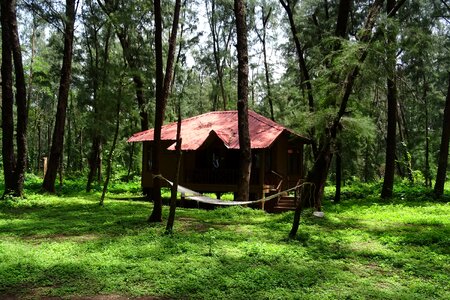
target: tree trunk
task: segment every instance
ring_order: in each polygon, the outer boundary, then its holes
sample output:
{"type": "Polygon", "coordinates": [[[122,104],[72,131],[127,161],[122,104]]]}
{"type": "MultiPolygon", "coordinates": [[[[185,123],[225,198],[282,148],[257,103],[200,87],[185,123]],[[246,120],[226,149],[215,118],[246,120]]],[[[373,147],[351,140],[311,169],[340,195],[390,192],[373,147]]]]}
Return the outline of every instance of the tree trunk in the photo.
{"type": "MultiPolygon", "coordinates": [[[[223,110],[226,110],[227,104],[227,96],[225,90],[224,84],[223,73],[224,66],[221,60],[220,52],[228,49],[220,49],[219,39],[217,29],[216,9],[215,8],[216,2],[213,0],[211,3],[211,18],[209,18],[210,22],[210,26],[211,34],[213,41],[212,40],[213,46],[213,54],[217,75],[217,79],[219,86],[223,102],[223,110]]],[[[206,9],[208,8],[206,2],[206,9]]]]}
{"type": "Polygon", "coordinates": [[[99,159],[101,144],[101,139],[99,135],[96,135],[93,140],[91,152],[88,159],[89,170],[86,188],[86,192],[90,192],[92,188],[92,182],[93,182],[98,169],[99,159]]]}
{"type": "Polygon", "coordinates": [[[11,9],[12,20],[11,24],[13,39],[13,50],[14,66],[16,78],[16,97],[17,119],[16,139],[17,147],[17,155],[15,175],[15,195],[21,197],[23,196],[23,192],[26,168],[27,168],[27,157],[28,153],[27,136],[28,110],[27,112],[27,98],[26,85],[22,60],[21,49],[17,24],[15,5],[15,1],[12,1],[13,5],[11,9]]]}
{"type": "Polygon", "coordinates": [[[251,148],[248,118],[248,51],[247,32],[245,0],[234,0],[234,8],[236,20],[237,45],[238,67],[238,101],[237,105],[238,111],[238,129],[240,153],[240,173],[237,190],[237,198],[241,201],[248,201],[249,197],[249,191],[251,168],[251,148]]]}
{"type": "Polygon", "coordinates": [[[57,109],[49,160],[48,169],[43,182],[43,190],[51,193],[55,193],[55,182],[58,168],[62,155],[64,139],[64,132],[69,90],[71,81],[71,73],[72,55],[74,31],[75,13],[75,0],[66,0],[66,12],[64,36],[64,48],[63,61],[62,65],[57,109]]]}
{"type": "Polygon", "coordinates": [[[175,178],[173,184],[171,188],[171,192],[170,209],[166,227],[166,233],[172,233],[175,216],[176,208],[177,192],[179,179],[179,175],[181,164],[181,154],[182,156],[181,147],[182,140],[181,137],[181,117],[180,108],[178,108],[178,120],[177,124],[176,147],[177,157],[175,178]]]}
{"type": "Polygon", "coordinates": [[[331,136],[323,146],[317,157],[311,170],[308,174],[303,185],[300,190],[299,197],[300,198],[295,211],[293,223],[289,236],[291,238],[295,238],[297,233],[300,222],[300,218],[303,208],[308,207],[314,207],[317,211],[321,211],[321,199],[326,181],[332,156],[330,140],[331,142],[331,136]]]}
{"type": "MultiPolygon", "coordinates": [[[[303,91],[306,90],[308,101],[309,110],[312,114],[315,109],[314,97],[313,96],[312,86],[309,73],[304,56],[304,53],[300,42],[298,33],[294,18],[294,11],[295,1],[292,5],[292,2],[287,0],[279,0],[281,4],[284,8],[288,17],[293,40],[296,48],[296,53],[299,66],[300,76],[303,91]]],[[[308,131],[309,136],[312,138],[312,151],[314,159],[317,159],[318,155],[318,146],[314,138],[316,129],[312,126],[308,131]]]]}
{"type": "Polygon", "coordinates": [[[3,196],[14,193],[15,188],[14,179],[15,164],[14,145],[14,131],[13,108],[14,103],[13,84],[13,66],[12,47],[13,41],[11,25],[11,11],[12,1],[2,1],[1,4],[2,53],[1,77],[2,91],[2,151],[4,178],[4,183],[5,183],[3,196]]]}
{"type": "Polygon", "coordinates": [[[37,149],[38,147],[37,154],[37,160],[36,158],[37,166],[37,174],[40,174],[41,168],[42,153],[41,138],[41,122],[39,118],[37,126],[37,149]]]}
{"type": "Polygon", "coordinates": [[[5,60],[2,59],[2,98],[2,119],[7,118],[3,124],[3,144],[5,189],[4,194],[12,194],[18,197],[23,197],[23,187],[27,161],[27,98],[25,78],[23,69],[21,49],[17,25],[16,10],[16,1],[3,1],[1,6],[2,14],[2,55],[6,55],[5,60]],[[14,62],[16,95],[17,121],[16,137],[17,157],[14,157],[14,143],[13,138],[14,132],[13,108],[14,96],[12,86],[12,62],[14,62]],[[5,83],[3,86],[3,79],[5,83]]]}
{"type": "Polygon", "coordinates": [[[430,151],[429,142],[429,116],[428,99],[427,95],[428,87],[424,74],[423,87],[423,96],[425,115],[425,170],[424,174],[425,178],[425,186],[431,189],[432,185],[430,170],[429,155],[430,151]]]}
{"type": "MultiPolygon", "coordinates": [[[[161,128],[163,124],[166,104],[170,91],[170,86],[172,82],[174,60],[178,25],[181,2],[180,0],[176,0],[174,11],[171,35],[169,39],[169,51],[167,59],[165,77],[163,73],[162,36],[162,26],[161,5],[160,0],[154,0],[155,29],[155,47],[156,69],[156,98],[155,119],[153,152],[152,155],[153,159],[152,164],[152,173],[156,175],[160,174],[161,140],[161,128]]],[[[162,222],[162,216],[161,183],[159,177],[154,177],[153,184],[152,196],[154,204],[152,212],[148,219],[148,222],[162,222]]]]}
{"type": "Polygon", "coordinates": [[[335,36],[339,37],[344,38],[347,36],[347,30],[348,26],[347,26],[350,13],[350,9],[352,4],[352,0],[341,0],[339,3],[338,15],[336,28],[335,32],[335,36]]]}
{"type": "MultiPolygon", "coordinates": [[[[266,96],[268,101],[270,112],[271,120],[275,122],[274,114],[272,97],[271,93],[270,72],[269,66],[267,58],[266,36],[267,32],[267,26],[272,10],[270,7],[266,16],[265,12],[265,8],[263,5],[262,10],[262,23],[263,21],[262,36],[257,29],[256,31],[257,35],[262,45],[264,66],[265,74],[266,88],[267,94],[266,96]]],[[[252,94],[254,89],[252,87],[252,94]]],[[[254,102],[254,97],[252,97],[252,98],[254,102]]]]}
{"type": "MultiPolygon", "coordinates": [[[[382,199],[392,197],[395,171],[396,139],[397,95],[397,90],[395,78],[395,44],[396,34],[392,30],[392,28],[388,28],[387,37],[387,66],[388,70],[387,87],[387,108],[388,112],[387,125],[386,154],[384,179],[381,194],[382,199]]],[[[395,6],[395,0],[387,0],[386,9],[388,14],[395,6]]]]}
{"type": "Polygon", "coordinates": [[[113,155],[115,150],[119,132],[120,122],[121,99],[122,97],[122,83],[120,83],[119,92],[117,103],[116,118],[115,130],[113,140],[109,154],[107,160],[107,165],[106,176],[99,205],[103,207],[104,201],[104,199],[107,191],[112,169],[112,165],[113,155]]]}
{"type": "Polygon", "coordinates": [[[444,111],[442,132],[441,139],[440,149],[439,154],[438,167],[434,189],[434,193],[436,197],[440,197],[443,195],[446,178],[446,174],[448,162],[449,149],[450,133],[450,72],[449,74],[448,85],[448,89],[447,93],[445,106],[444,111]]]}
{"type": "Polygon", "coordinates": [[[340,151],[341,151],[341,148],[339,144],[337,144],[337,150],[335,154],[336,174],[335,182],[335,186],[336,190],[335,189],[334,203],[339,203],[341,198],[341,194],[342,174],[342,159],[340,151]]]}
{"type": "MultiPolygon", "coordinates": [[[[297,57],[299,65],[300,73],[301,71],[302,84],[306,90],[308,99],[308,103],[310,112],[314,112],[314,100],[312,90],[312,86],[308,69],[307,68],[303,50],[300,42],[299,37],[294,19],[294,12],[293,14],[294,7],[292,7],[291,1],[285,0],[280,0],[280,2],[284,8],[288,16],[289,22],[293,40],[295,44],[297,57]]],[[[348,0],[341,0],[346,1],[348,0]]]]}
{"type": "MultiPolygon", "coordinates": [[[[401,150],[403,157],[403,164],[406,170],[406,174],[409,180],[412,185],[414,182],[413,173],[410,153],[408,150],[408,146],[405,133],[407,132],[406,128],[406,124],[401,116],[400,106],[399,103],[399,99],[397,99],[397,114],[396,118],[398,129],[399,139],[401,146],[402,144],[401,150]]],[[[396,159],[397,163],[397,167],[402,177],[404,177],[405,173],[401,167],[402,163],[396,159]]]]}

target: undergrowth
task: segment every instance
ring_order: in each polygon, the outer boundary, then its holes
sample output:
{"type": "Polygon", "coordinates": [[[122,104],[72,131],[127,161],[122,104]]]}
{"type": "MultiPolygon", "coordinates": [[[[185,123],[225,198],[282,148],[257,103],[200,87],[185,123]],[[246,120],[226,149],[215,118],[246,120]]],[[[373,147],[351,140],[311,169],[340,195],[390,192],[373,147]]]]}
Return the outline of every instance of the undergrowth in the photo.
{"type": "MultiPolygon", "coordinates": [[[[405,186],[396,189],[394,198],[381,201],[378,196],[379,186],[362,184],[344,188],[341,202],[337,205],[330,202],[334,191],[329,187],[324,202],[325,218],[314,218],[308,209],[302,216],[298,237],[293,240],[287,239],[294,213],[268,214],[260,210],[238,207],[221,208],[213,210],[177,209],[174,232],[171,236],[164,234],[166,224],[148,224],[146,220],[151,211],[151,203],[124,199],[140,193],[135,182],[121,194],[116,193],[106,200],[104,207],[98,207],[98,190],[90,194],[84,192],[84,183],[80,180],[66,181],[58,196],[39,193],[38,178],[27,182],[27,198],[0,200],[0,298],[38,299],[48,297],[133,297],[148,296],[166,299],[450,299],[450,204],[444,199],[434,200],[428,191],[418,187],[405,186]]],[[[167,219],[168,209],[164,206],[163,217],[167,219]]],[[[117,183],[118,191],[122,183],[117,183]]]]}

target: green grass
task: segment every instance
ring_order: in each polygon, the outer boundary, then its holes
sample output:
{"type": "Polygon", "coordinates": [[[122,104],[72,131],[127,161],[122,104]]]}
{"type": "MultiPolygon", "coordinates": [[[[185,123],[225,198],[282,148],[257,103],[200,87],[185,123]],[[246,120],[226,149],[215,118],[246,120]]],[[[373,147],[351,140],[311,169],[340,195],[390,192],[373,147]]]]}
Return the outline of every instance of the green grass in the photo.
{"type": "MultiPolygon", "coordinates": [[[[434,203],[424,192],[413,189],[396,190],[396,199],[382,202],[371,191],[376,190],[375,186],[345,189],[342,203],[334,205],[325,200],[325,219],[312,218],[310,210],[303,215],[297,240],[287,240],[293,213],[271,214],[246,208],[234,207],[213,210],[178,209],[173,236],[164,235],[165,224],[147,224],[146,220],[151,210],[151,204],[146,202],[106,199],[105,207],[98,207],[98,191],[92,195],[76,191],[76,184],[59,197],[39,194],[29,190],[27,200],[9,199],[0,203],[0,297],[13,296],[20,298],[71,297],[107,295],[113,297],[130,297],[149,296],[180,299],[450,299],[450,204],[443,201],[434,203]]],[[[131,191],[114,197],[135,194],[131,191]]],[[[164,218],[169,210],[164,206],[164,218]]]]}

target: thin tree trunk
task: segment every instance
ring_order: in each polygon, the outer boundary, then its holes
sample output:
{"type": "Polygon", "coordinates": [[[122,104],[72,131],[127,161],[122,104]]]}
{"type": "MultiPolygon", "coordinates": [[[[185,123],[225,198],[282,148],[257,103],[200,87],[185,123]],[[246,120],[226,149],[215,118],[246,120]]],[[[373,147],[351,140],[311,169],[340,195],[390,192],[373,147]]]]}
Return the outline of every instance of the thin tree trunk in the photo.
{"type": "Polygon", "coordinates": [[[64,139],[64,132],[68,99],[71,80],[72,51],[73,47],[74,29],[75,15],[76,11],[75,6],[75,0],[66,0],[66,11],[64,39],[64,51],[58,98],[58,103],[55,123],[49,160],[48,169],[43,182],[43,190],[51,193],[55,193],[55,182],[58,168],[62,155],[64,139]]]}
{"type": "Polygon", "coordinates": [[[424,171],[425,179],[425,183],[426,187],[431,188],[432,186],[430,170],[429,155],[430,151],[429,142],[429,118],[428,99],[427,94],[428,86],[424,75],[423,90],[423,95],[425,115],[425,173],[424,171]]]}
{"type": "MultiPolygon", "coordinates": [[[[387,65],[388,69],[387,88],[387,108],[388,112],[387,125],[386,154],[384,179],[381,194],[381,198],[392,198],[395,172],[396,139],[397,95],[397,90],[395,78],[395,44],[396,33],[392,31],[392,28],[388,28],[387,37],[387,65]]],[[[387,13],[391,11],[395,6],[395,0],[387,0],[386,9],[387,13]]]]}
{"type": "Polygon", "coordinates": [[[100,146],[101,142],[99,134],[98,136],[97,134],[94,138],[92,145],[91,153],[88,159],[89,168],[88,179],[87,178],[86,192],[90,192],[92,188],[92,183],[94,180],[95,176],[97,172],[99,156],[100,146]]]}
{"type": "MultiPolygon", "coordinates": [[[[300,71],[302,75],[302,84],[306,90],[308,99],[308,103],[310,112],[314,112],[314,100],[312,90],[312,86],[308,69],[307,68],[303,50],[299,39],[296,25],[294,19],[294,7],[292,7],[291,1],[285,0],[279,0],[286,12],[289,20],[292,37],[294,41],[296,48],[296,52],[300,71]]],[[[342,1],[348,1],[344,0],[342,1]]]]}
{"type": "Polygon", "coordinates": [[[11,24],[13,37],[13,52],[16,86],[16,106],[17,116],[16,135],[17,155],[15,175],[15,195],[21,197],[23,196],[24,183],[27,166],[28,154],[27,131],[28,117],[26,84],[22,60],[22,56],[18,30],[15,4],[15,0],[14,0],[11,8],[12,22],[11,24]]]}
{"type": "MultiPolygon", "coordinates": [[[[264,6],[260,9],[262,9],[262,23],[263,21],[262,36],[257,29],[256,31],[257,35],[262,45],[263,49],[263,56],[265,75],[266,86],[267,94],[267,98],[269,106],[271,118],[272,121],[275,121],[274,114],[272,97],[271,93],[270,72],[269,66],[267,58],[266,36],[267,32],[267,25],[272,11],[271,7],[266,15],[264,6]]],[[[253,94],[253,88],[252,91],[253,94]]],[[[254,97],[251,98],[254,99],[254,97]]]]}
{"type": "Polygon", "coordinates": [[[114,152],[115,150],[118,137],[120,124],[120,112],[121,108],[122,88],[122,83],[120,83],[119,91],[116,114],[116,119],[115,130],[113,140],[109,154],[107,160],[107,165],[106,176],[99,204],[101,206],[103,206],[104,202],[104,200],[108,187],[110,179],[112,168],[112,163],[114,152]]]}
{"type": "Polygon", "coordinates": [[[238,129],[240,153],[240,173],[237,190],[237,198],[241,201],[247,201],[249,198],[249,191],[251,168],[251,149],[248,118],[248,50],[245,0],[234,0],[234,9],[236,20],[237,46],[238,66],[238,102],[237,106],[238,110],[238,129]]]}
{"type": "MultiPolygon", "coordinates": [[[[216,9],[215,8],[216,3],[215,0],[211,0],[211,12],[210,25],[211,33],[213,41],[213,55],[217,74],[217,78],[219,85],[222,98],[223,102],[223,110],[226,110],[227,104],[227,97],[224,86],[223,77],[224,77],[223,72],[224,66],[220,58],[220,52],[224,50],[220,48],[219,39],[217,29],[216,9]]],[[[206,3],[206,9],[208,8],[206,3]]]]}
{"type": "MultiPolygon", "coordinates": [[[[162,21],[160,0],[154,0],[155,29],[155,46],[156,68],[156,98],[155,119],[154,136],[152,169],[152,173],[156,175],[160,174],[161,140],[161,129],[163,124],[166,105],[170,90],[170,86],[172,82],[174,60],[179,17],[181,4],[181,0],[176,0],[174,11],[171,34],[169,40],[169,51],[167,59],[165,77],[163,73],[162,36],[162,21]]],[[[161,182],[158,177],[154,177],[153,184],[152,196],[154,204],[152,212],[148,219],[148,222],[162,222],[162,216],[161,182]]]]}
{"type": "Polygon", "coordinates": [[[80,128],[79,139],[79,171],[82,172],[83,172],[83,148],[84,146],[83,141],[84,143],[83,136],[83,130],[84,129],[80,128]]]}
{"type": "MultiPolygon", "coordinates": [[[[303,49],[300,42],[298,33],[294,18],[294,12],[295,4],[288,0],[279,0],[281,4],[285,10],[288,17],[293,40],[296,48],[296,53],[299,66],[300,76],[303,91],[306,90],[308,101],[309,110],[311,113],[315,111],[315,106],[312,88],[312,86],[308,69],[306,65],[303,49]]],[[[317,159],[318,155],[318,146],[316,142],[312,139],[312,150],[314,158],[317,159]]],[[[315,128],[312,126],[309,130],[309,136],[313,138],[315,135],[315,128]]]]}
{"type": "Polygon", "coordinates": [[[69,173],[71,169],[72,151],[72,139],[73,141],[72,134],[72,122],[71,114],[72,110],[70,107],[71,105],[69,104],[69,112],[67,120],[67,124],[68,130],[67,137],[68,141],[66,149],[67,154],[67,158],[66,169],[69,173]]]}
{"type": "Polygon", "coordinates": [[[448,89],[447,93],[445,106],[444,111],[442,132],[441,139],[440,149],[439,154],[438,167],[434,189],[434,193],[436,197],[440,197],[443,195],[446,178],[447,167],[448,163],[449,148],[450,134],[450,72],[449,74],[448,85],[448,89]]]}
{"type": "Polygon", "coordinates": [[[34,76],[33,68],[36,49],[36,31],[37,27],[35,14],[33,10],[32,15],[33,13],[33,18],[32,22],[33,24],[32,28],[31,43],[31,48],[30,67],[28,77],[28,84],[27,105],[27,117],[29,114],[29,112],[32,94],[33,88],[33,74],[34,76]]]}
{"type": "Polygon", "coordinates": [[[37,154],[37,161],[36,159],[37,165],[37,174],[40,174],[41,166],[42,155],[41,136],[41,125],[40,118],[37,125],[37,145],[38,149],[37,154]]]}
{"type": "MultiPolygon", "coordinates": [[[[401,145],[402,145],[401,151],[403,156],[403,165],[405,166],[407,177],[408,175],[408,180],[412,183],[414,183],[414,180],[412,172],[411,156],[408,150],[407,141],[405,137],[404,132],[406,132],[405,128],[406,124],[404,124],[402,119],[400,115],[400,109],[398,105],[398,100],[400,99],[397,99],[397,114],[396,119],[398,127],[399,140],[401,145]]],[[[403,171],[402,167],[402,163],[398,160],[396,158],[397,164],[397,168],[402,177],[406,176],[405,175],[405,171],[403,171]]]]}
{"type": "Polygon", "coordinates": [[[342,174],[342,159],[340,151],[341,151],[341,147],[338,143],[337,146],[337,151],[335,152],[336,176],[335,189],[336,187],[334,199],[334,203],[339,203],[341,198],[341,194],[342,174]]]}
{"type": "Polygon", "coordinates": [[[181,163],[181,158],[182,154],[181,149],[181,145],[182,141],[181,136],[181,117],[180,108],[178,108],[178,120],[177,124],[176,147],[177,157],[175,178],[173,184],[171,188],[171,194],[170,207],[169,214],[166,227],[166,233],[172,233],[175,218],[176,208],[177,193],[181,163]]]}

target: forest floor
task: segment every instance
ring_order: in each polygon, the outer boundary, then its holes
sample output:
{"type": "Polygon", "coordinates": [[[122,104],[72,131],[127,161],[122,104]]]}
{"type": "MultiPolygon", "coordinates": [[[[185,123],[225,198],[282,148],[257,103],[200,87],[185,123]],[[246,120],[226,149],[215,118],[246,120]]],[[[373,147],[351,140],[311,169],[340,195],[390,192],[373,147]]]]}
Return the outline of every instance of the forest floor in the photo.
{"type": "MultiPolygon", "coordinates": [[[[396,190],[396,197],[388,201],[381,201],[377,196],[377,186],[344,188],[343,200],[338,205],[324,200],[325,218],[316,218],[307,210],[302,217],[298,238],[294,240],[287,239],[294,213],[268,214],[262,211],[238,207],[222,208],[208,211],[195,209],[177,209],[173,235],[164,235],[165,223],[149,225],[146,220],[151,210],[152,203],[132,200],[115,200],[111,198],[126,198],[136,192],[119,191],[107,198],[103,208],[98,205],[99,193],[69,192],[70,188],[59,196],[43,195],[29,190],[27,200],[8,199],[0,202],[0,299],[77,299],[118,300],[131,298],[142,299],[450,299],[450,199],[435,201],[422,189],[396,190]]],[[[164,219],[169,209],[164,206],[164,219]]]]}

